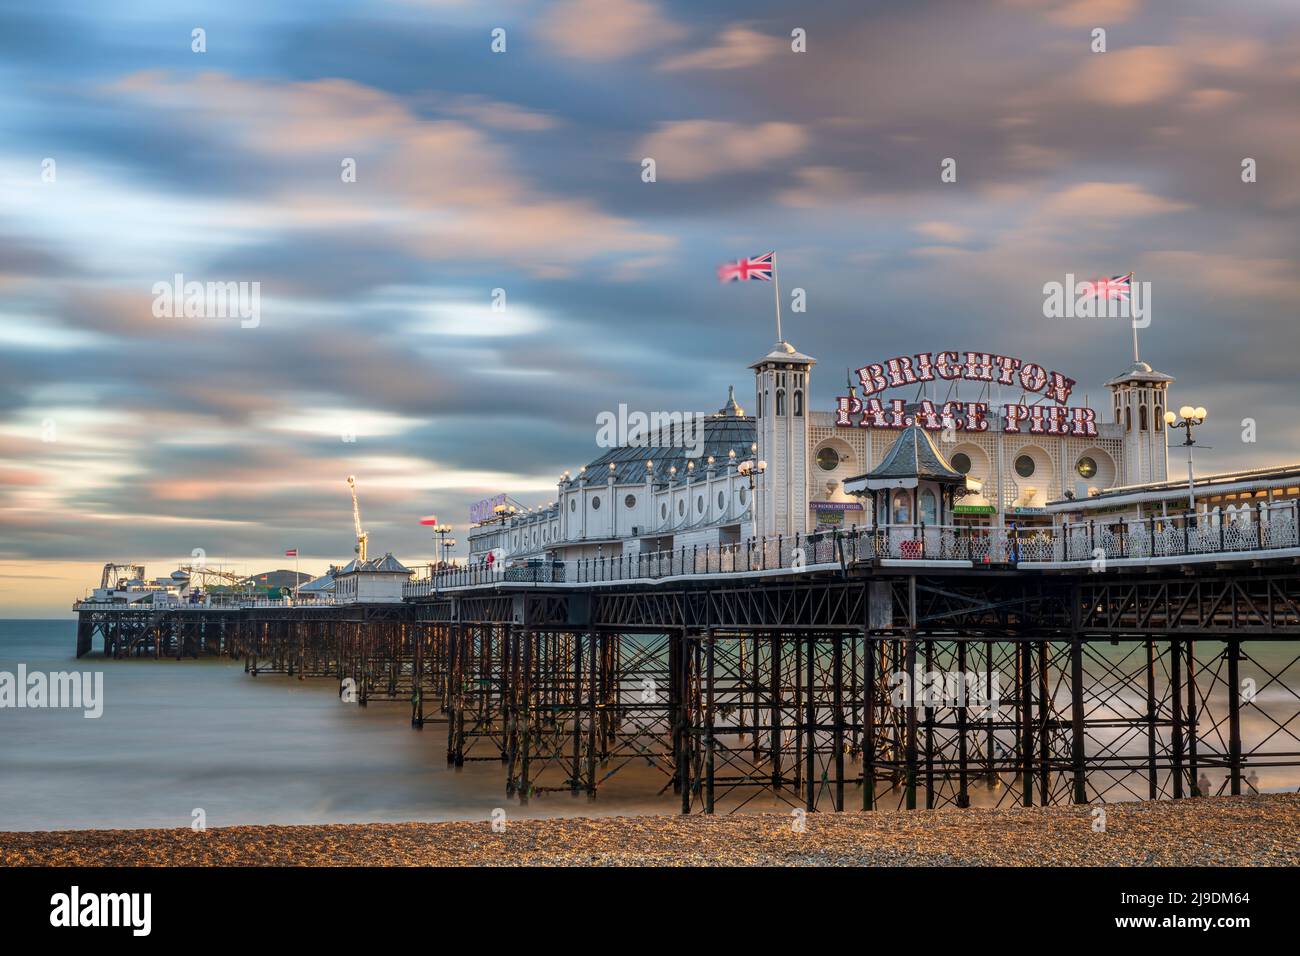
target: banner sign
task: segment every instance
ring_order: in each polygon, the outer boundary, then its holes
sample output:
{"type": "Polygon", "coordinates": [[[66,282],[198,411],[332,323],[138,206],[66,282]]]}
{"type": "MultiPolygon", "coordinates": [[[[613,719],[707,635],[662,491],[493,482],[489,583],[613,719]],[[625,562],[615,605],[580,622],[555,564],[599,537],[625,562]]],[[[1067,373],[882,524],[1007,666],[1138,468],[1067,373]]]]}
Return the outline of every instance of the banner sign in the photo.
{"type": "Polygon", "coordinates": [[[809,504],[811,510],[815,512],[836,512],[859,511],[863,510],[863,505],[859,502],[837,502],[811,501],[809,504]]]}
{"type": "Polygon", "coordinates": [[[471,505],[470,510],[470,523],[477,524],[495,518],[494,507],[506,504],[507,497],[504,493],[499,495],[483,500],[471,505]]]}
{"type": "Polygon", "coordinates": [[[871,363],[856,370],[862,387],[862,398],[853,395],[837,397],[835,425],[899,430],[916,425],[933,432],[951,428],[958,431],[983,432],[989,430],[988,403],[950,401],[937,405],[927,398],[921,401],[909,412],[908,403],[901,399],[882,401],[877,395],[889,389],[937,381],[963,380],[1039,393],[1055,404],[1006,403],[1001,410],[1003,432],[1094,437],[1098,434],[1094,409],[1065,405],[1077,381],[1056,371],[1013,357],[988,353],[947,351],[895,357],[883,363],[871,363]]]}

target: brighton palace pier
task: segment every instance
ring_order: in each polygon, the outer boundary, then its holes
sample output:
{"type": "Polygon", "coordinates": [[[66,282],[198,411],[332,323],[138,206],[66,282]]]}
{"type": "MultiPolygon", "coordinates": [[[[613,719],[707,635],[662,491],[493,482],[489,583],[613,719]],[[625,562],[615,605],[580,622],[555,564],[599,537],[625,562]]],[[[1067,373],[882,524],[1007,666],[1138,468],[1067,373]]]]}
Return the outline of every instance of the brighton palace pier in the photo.
{"type": "Polygon", "coordinates": [[[1096,802],[1294,789],[1300,782],[1300,545],[1297,538],[1300,465],[1188,479],[1185,443],[1205,411],[1173,405],[1173,378],[1137,360],[1105,384],[1104,402],[1094,409],[1065,373],[1015,357],[968,352],[921,352],[859,367],[829,411],[808,404],[815,360],[783,341],[753,364],[752,415],[731,396],[720,411],[636,435],[559,480],[553,504],[528,510],[502,495],[476,506],[467,564],[416,577],[393,558],[353,563],[288,602],[79,602],[79,654],[101,645],[110,657],[222,654],[242,657],[247,674],[336,681],[343,701],[403,706],[416,728],[437,728],[449,762],[499,762],[505,791],[522,802],[560,792],[591,797],[614,785],[677,800],[683,812],[779,805],[815,810],[1096,802]]]}

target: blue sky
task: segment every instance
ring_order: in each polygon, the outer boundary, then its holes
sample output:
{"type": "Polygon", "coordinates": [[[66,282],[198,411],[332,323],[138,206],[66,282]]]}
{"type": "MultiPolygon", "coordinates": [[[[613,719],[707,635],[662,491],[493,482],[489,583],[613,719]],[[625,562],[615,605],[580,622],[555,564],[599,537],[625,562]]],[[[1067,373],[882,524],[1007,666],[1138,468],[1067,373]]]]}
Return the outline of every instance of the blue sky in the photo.
{"type": "Polygon", "coordinates": [[[346,475],[356,473],[373,548],[423,562],[432,551],[415,520],[433,512],[463,531],[469,502],[503,490],[532,505],[551,500],[558,473],[594,458],[595,416],[604,409],[715,410],[733,382],[743,404],[751,389],[747,367],[774,339],[769,285],[720,286],[713,271],[723,260],[778,249],[783,293],[805,289],[807,312],[786,314],[786,336],[818,360],[813,406],[829,409],[848,368],[915,350],[976,348],[1022,356],[1068,373],[1100,408],[1103,382],[1129,364],[1129,333],[1120,321],[1043,318],[1043,283],[1131,271],[1153,285],[1153,324],[1142,335],[1143,357],[1175,377],[1174,398],[1210,408],[1198,465],[1215,470],[1294,459],[1300,184],[1300,8],[1259,1],[1225,15],[1217,3],[1098,0],[806,4],[605,0],[514,2],[17,4],[0,1],[0,615],[62,610],[104,560],[180,561],[195,549],[254,571],[295,545],[313,570],[351,554],[346,475]],[[260,322],[154,316],[152,286],[179,273],[191,280],[261,283],[260,322]],[[957,159],[957,182],[940,182],[940,161],[957,159]],[[1257,161],[1258,182],[1241,182],[1244,157],[1257,161]],[[1240,441],[1246,417],[1257,420],[1257,442],[1240,441]],[[655,158],[657,181],[642,182],[643,158],[655,158]],[[1106,30],[1106,52],[1091,51],[1093,29],[1106,30]],[[206,30],[206,53],[192,51],[193,29],[206,30]],[[806,53],[790,49],[793,30],[806,31],[806,53]],[[356,160],[356,182],[342,182],[343,160],[356,160]],[[506,310],[492,311],[492,289],[505,289],[506,310]],[[506,52],[490,49],[495,28],[505,29],[506,52]]]}

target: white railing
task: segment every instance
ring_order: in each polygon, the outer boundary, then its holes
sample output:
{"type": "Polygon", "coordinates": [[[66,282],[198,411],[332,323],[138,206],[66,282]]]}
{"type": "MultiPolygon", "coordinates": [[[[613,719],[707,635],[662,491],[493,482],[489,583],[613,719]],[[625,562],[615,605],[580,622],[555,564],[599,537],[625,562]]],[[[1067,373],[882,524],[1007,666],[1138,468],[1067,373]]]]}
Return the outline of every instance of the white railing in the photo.
{"type": "Polygon", "coordinates": [[[446,590],[480,586],[578,584],[660,579],[679,576],[755,574],[878,561],[968,562],[974,565],[1033,566],[1038,564],[1198,556],[1300,547],[1300,516],[1294,499],[1228,513],[1218,511],[1150,517],[1140,520],[1105,523],[1097,520],[1048,528],[990,528],[943,525],[904,525],[756,539],[733,544],[685,547],[673,550],[632,555],[534,563],[501,571],[484,566],[458,568],[408,583],[402,590],[405,598],[429,597],[446,590]]]}

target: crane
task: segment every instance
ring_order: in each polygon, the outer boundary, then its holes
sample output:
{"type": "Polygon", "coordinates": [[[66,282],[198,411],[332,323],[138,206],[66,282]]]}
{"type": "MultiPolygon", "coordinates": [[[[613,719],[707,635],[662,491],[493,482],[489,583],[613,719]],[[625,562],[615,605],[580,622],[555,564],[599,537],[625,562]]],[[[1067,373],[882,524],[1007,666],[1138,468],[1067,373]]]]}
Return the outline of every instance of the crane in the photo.
{"type": "Polygon", "coordinates": [[[367,549],[368,535],[362,528],[355,482],[355,476],[347,476],[347,482],[351,491],[354,525],[357,541],[355,548],[359,561],[364,563],[367,559],[367,549]]]}

